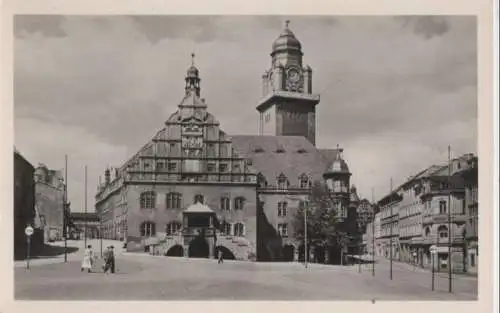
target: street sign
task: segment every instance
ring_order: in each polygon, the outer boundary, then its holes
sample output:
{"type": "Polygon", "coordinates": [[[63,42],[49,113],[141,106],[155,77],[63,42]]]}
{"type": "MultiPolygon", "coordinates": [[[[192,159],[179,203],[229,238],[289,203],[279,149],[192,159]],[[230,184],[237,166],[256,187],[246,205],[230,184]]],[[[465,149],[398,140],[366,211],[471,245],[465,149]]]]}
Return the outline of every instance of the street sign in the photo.
{"type": "Polygon", "coordinates": [[[437,253],[437,248],[434,244],[433,246],[431,246],[429,250],[431,254],[433,254],[437,253]]]}
{"type": "Polygon", "coordinates": [[[27,226],[25,229],[25,234],[29,237],[33,235],[34,231],[34,230],[31,226],[27,226]]]}

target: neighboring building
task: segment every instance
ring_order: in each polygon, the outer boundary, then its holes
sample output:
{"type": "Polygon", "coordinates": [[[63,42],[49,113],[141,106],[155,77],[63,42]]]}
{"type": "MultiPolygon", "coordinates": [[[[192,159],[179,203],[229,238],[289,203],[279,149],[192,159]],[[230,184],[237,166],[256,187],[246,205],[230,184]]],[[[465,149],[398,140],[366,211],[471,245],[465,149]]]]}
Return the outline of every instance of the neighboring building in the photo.
{"type": "Polygon", "coordinates": [[[25,229],[28,225],[34,228],[35,232],[31,238],[31,252],[36,251],[39,246],[43,244],[43,232],[40,228],[41,226],[36,219],[37,215],[35,208],[35,191],[33,178],[34,168],[32,164],[28,161],[14,148],[14,222],[14,259],[24,259],[27,255],[27,239],[25,233],[25,229]]]}
{"type": "Polygon", "coordinates": [[[99,237],[99,228],[100,230],[99,216],[95,213],[71,212],[69,215],[69,219],[68,223],[72,226],[69,232],[69,237],[73,239],[79,240],[85,238],[85,231],[87,235],[87,239],[93,239],[99,237]]]}
{"type": "Polygon", "coordinates": [[[478,269],[478,255],[479,257],[478,244],[478,158],[473,155],[468,162],[468,169],[462,172],[462,176],[465,182],[465,207],[468,219],[465,231],[465,242],[466,246],[465,249],[467,256],[467,271],[477,273],[478,269]]]}
{"type": "Polygon", "coordinates": [[[63,176],[61,171],[47,169],[47,165],[39,164],[34,173],[35,185],[35,202],[41,221],[44,226],[44,237],[45,241],[55,241],[63,239],[63,218],[64,184],[63,176]]]}
{"type": "Polygon", "coordinates": [[[380,208],[380,235],[381,253],[386,258],[399,259],[399,249],[400,251],[399,238],[398,220],[399,218],[399,204],[402,199],[402,195],[396,191],[394,191],[383,197],[377,204],[380,208]]]}
{"type": "Polygon", "coordinates": [[[451,160],[451,168],[447,165],[442,166],[432,165],[416,175],[411,177],[390,194],[381,199],[378,203],[381,209],[381,234],[384,256],[389,258],[391,253],[389,249],[392,235],[392,258],[396,260],[418,264],[423,267],[429,267],[432,263],[430,249],[435,247],[437,253],[434,260],[435,267],[439,270],[445,270],[448,265],[448,250],[451,243],[452,258],[452,269],[456,272],[467,271],[467,253],[465,235],[470,234],[470,242],[474,247],[474,238],[477,238],[477,231],[474,231],[474,220],[478,220],[474,208],[473,192],[477,192],[477,182],[465,173],[473,173],[474,155],[468,154],[451,160]],[[471,211],[466,211],[466,182],[469,178],[471,211]],[[448,210],[451,210],[451,221],[448,223],[448,210]],[[471,225],[468,232],[465,225],[471,225]],[[451,232],[448,228],[451,224],[451,232]],[[451,233],[451,241],[449,237],[449,233],[451,233]]]}
{"type": "Polygon", "coordinates": [[[294,231],[292,221],[299,206],[305,204],[310,193],[312,181],[321,181],[329,187],[340,216],[348,216],[350,171],[342,157],[342,149],[319,149],[315,147],[315,107],[319,102],[319,95],[312,94],[312,69],[302,63],[301,45],[287,25],[273,45],[271,69],[263,76],[263,99],[258,103],[260,135],[228,135],[221,129],[219,121],[207,111],[207,104],[201,97],[199,70],[193,64],[187,71],[184,97],[178,107],[152,139],[134,156],[119,168],[106,170],[104,183],[99,186],[96,196],[96,212],[102,220],[103,233],[106,238],[125,238],[128,251],[143,251],[174,256],[212,257],[221,249],[228,258],[270,260],[299,260],[304,251],[301,240],[294,231]]]}
{"type": "Polygon", "coordinates": [[[383,249],[381,239],[381,212],[378,211],[378,207],[375,207],[374,211],[375,213],[374,225],[375,227],[375,257],[379,257],[383,255],[383,249]]]}

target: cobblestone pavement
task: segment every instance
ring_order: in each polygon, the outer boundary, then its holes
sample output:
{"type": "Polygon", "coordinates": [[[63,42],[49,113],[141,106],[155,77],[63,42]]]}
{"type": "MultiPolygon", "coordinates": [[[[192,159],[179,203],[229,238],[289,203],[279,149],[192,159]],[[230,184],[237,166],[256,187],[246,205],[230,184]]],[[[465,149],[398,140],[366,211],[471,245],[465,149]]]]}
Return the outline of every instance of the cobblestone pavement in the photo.
{"type": "Polygon", "coordinates": [[[223,264],[219,264],[214,260],[157,257],[124,253],[117,256],[117,273],[113,275],[106,275],[102,273],[80,273],[80,261],[74,261],[33,266],[29,271],[23,268],[15,268],[15,298],[19,300],[367,300],[477,300],[477,281],[470,279],[455,279],[455,293],[448,293],[442,278],[437,278],[435,292],[431,291],[430,278],[427,274],[400,269],[394,272],[394,280],[388,279],[388,271],[384,272],[383,266],[379,266],[376,277],[372,277],[368,265],[363,266],[361,273],[357,266],[329,266],[312,264],[307,268],[297,263],[258,263],[227,261],[223,264]]]}

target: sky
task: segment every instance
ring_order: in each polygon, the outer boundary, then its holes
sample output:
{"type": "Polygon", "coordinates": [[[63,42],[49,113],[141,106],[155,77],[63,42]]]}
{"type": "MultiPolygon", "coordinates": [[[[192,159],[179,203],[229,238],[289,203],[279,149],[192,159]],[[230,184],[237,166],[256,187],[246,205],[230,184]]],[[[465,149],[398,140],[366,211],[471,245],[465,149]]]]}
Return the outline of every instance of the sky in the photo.
{"type": "Polygon", "coordinates": [[[196,65],[200,71],[202,97],[206,99],[208,110],[218,118],[224,131],[229,134],[258,134],[258,115],[255,108],[261,96],[261,76],[271,65],[271,46],[282,30],[285,20],[290,20],[290,28],[302,44],[305,63],[313,68],[313,91],[320,94],[321,101],[317,108],[317,126],[316,143],[319,148],[344,148],[344,156],[352,173],[351,182],[356,186],[361,197],[377,200],[389,192],[391,176],[395,186],[429,165],[447,163],[447,148],[450,144],[453,156],[477,152],[477,80],[476,21],[474,17],[459,16],[140,16],[15,16],[14,26],[14,142],[17,149],[33,164],[43,163],[54,169],[64,169],[64,155],[68,154],[68,194],[74,211],[83,211],[85,195],[84,166],[88,167],[88,210],[92,211],[99,177],[107,166],[119,166],[138,151],[163,125],[168,116],[175,111],[184,94],[184,77],[194,51],[196,65]]]}

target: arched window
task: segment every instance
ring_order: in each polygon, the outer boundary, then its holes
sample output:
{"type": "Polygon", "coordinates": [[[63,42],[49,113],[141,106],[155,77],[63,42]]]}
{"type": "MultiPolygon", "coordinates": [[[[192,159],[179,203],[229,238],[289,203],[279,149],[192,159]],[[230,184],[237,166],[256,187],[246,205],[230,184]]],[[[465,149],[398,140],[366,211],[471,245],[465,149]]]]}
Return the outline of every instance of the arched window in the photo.
{"type": "Polygon", "coordinates": [[[168,193],[166,199],[166,208],[169,209],[180,209],[182,205],[182,196],[180,193],[172,192],[170,193],[168,193]]]}
{"type": "Polygon", "coordinates": [[[228,197],[222,196],[220,202],[220,207],[222,211],[230,211],[230,199],[228,197]]]}
{"type": "Polygon", "coordinates": [[[151,222],[142,222],[140,226],[140,231],[141,237],[154,237],[156,234],[156,227],[155,223],[151,222]]]}
{"type": "Polygon", "coordinates": [[[140,195],[140,208],[143,209],[152,209],[155,207],[156,201],[156,193],[153,191],[145,191],[147,192],[142,192],[140,195]]]}
{"type": "Polygon", "coordinates": [[[234,200],[234,209],[237,210],[243,210],[244,205],[245,201],[245,198],[243,197],[236,197],[234,200]]]}
{"type": "Polygon", "coordinates": [[[181,223],[179,222],[171,222],[166,225],[166,229],[165,231],[167,235],[171,235],[177,233],[181,228],[181,223]]]}
{"type": "Polygon", "coordinates": [[[260,188],[264,188],[267,187],[267,181],[264,176],[260,173],[258,173],[257,178],[258,185],[260,188]]]}
{"type": "Polygon", "coordinates": [[[286,177],[282,172],[277,178],[277,188],[280,190],[286,190],[288,187],[288,181],[286,177]]]}
{"type": "Polygon", "coordinates": [[[196,194],[198,195],[195,195],[193,200],[195,200],[192,202],[197,203],[198,203],[198,202],[202,204],[204,203],[204,196],[200,194],[196,194]]]}
{"type": "Polygon", "coordinates": [[[241,223],[235,223],[234,226],[234,236],[240,237],[244,236],[244,225],[241,223]]]}
{"type": "Polygon", "coordinates": [[[442,225],[438,227],[438,234],[439,238],[443,239],[448,238],[448,228],[446,226],[442,225]]]}
{"type": "Polygon", "coordinates": [[[278,215],[279,217],[283,217],[287,216],[287,202],[285,201],[281,201],[283,202],[278,202],[278,215]]]}
{"type": "Polygon", "coordinates": [[[309,183],[309,177],[305,174],[301,174],[299,178],[299,184],[300,188],[308,188],[310,184],[309,183]]]}

